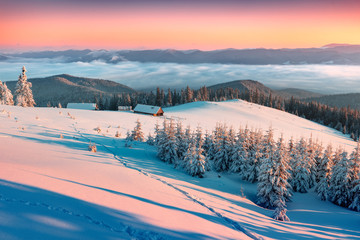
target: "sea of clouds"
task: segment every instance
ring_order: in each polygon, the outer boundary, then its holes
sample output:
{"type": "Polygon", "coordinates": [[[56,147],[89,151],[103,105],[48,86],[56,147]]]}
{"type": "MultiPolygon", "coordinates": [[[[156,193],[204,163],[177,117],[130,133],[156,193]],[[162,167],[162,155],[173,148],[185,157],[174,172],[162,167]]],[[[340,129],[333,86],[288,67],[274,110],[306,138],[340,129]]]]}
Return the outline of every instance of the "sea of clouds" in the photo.
{"type": "Polygon", "coordinates": [[[25,65],[28,71],[28,78],[45,77],[64,73],[76,76],[105,79],[115,81],[121,83],[138,90],[145,89],[152,89],[158,86],[164,88],[182,88],[188,85],[193,88],[197,88],[204,85],[208,86],[219,83],[235,80],[249,79],[256,80],[267,86],[275,89],[292,88],[299,88],[327,94],[338,93],[360,92],[360,66],[332,65],[249,65],[227,64],[188,64],[166,63],[153,63],[123,62],[116,64],[110,64],[99,61],[87,63],[82,62],[68,63],[60,62],[53,59],[17,59],[12,61],[0,62],[0,80],[5,81],[11,81],[16,80],[21,71],[21,67],[25,65]]]}

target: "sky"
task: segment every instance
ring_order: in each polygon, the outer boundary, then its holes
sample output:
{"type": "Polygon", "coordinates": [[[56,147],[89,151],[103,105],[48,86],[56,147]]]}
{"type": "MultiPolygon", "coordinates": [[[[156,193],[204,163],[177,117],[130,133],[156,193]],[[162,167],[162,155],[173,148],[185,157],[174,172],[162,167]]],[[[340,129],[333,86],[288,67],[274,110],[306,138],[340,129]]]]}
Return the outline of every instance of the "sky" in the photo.
{"type": "Polygon", "coordinates": [[[25,50],[60,50],[72,48],[77,49],[165,49],[169,48],[180,49],[194,49],[209,50],[229,48],[286,48],[319,47],[331,43],[337,43],[360,44],[360,1],[356,0],[273,0],[223,0],[219,1],[211,0],[183,0],[179,1],[169,0],[61,0],[1,0],[0,5],[0,49],[25,50]]]}

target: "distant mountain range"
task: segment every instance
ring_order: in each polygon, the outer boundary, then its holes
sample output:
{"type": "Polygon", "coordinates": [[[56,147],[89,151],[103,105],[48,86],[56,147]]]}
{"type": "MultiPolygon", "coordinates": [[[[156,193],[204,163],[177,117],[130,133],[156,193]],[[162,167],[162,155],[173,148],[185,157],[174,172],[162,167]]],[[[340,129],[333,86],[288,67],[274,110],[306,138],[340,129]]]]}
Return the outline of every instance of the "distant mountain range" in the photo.
{"type": "MultiPolygon", "coordinates": [[[[50,102],[52,106],[59,104],[65,105],[69,102],[94,102],[95,97],[99,98],[100,94],[104,98],[110,98],[116,93],[132,93],[137,91],[124,85],[112,81],[106,80],[87,78],[70,76],[72,75],[63,74],[44,78],[35,78],[27,80],[32,83],[32,90],[37,106],[45,106],[50,102]]],[[[16,85],[16,81],[9,81],[5,83],[13,93],[16,85]]]]}
{"type": "Polygon", "coordinates": [[[288,89],[276,90],[275,91],[277,95],[282,97],[283,98],[288,99],[292,97],[299,99],[315,98],[324,96],[323,94],[317,93],[314,92],[301,89],[293,88],[286,88],[288,89]]]}
{"type": "MultiPolygon", "coordinates": [[[[69,102],[94,102],[96,98],[110,99],[115,94],[130,93],[136,93],[136,90],[122,84],[117,83],[113,81],[72,76],[67,74],[58,75],[42,78],[34,78],[29,80],[32,84],[32,90],[37,106],[46,106],[49,102],[53,107],[59,103],[65,106],[69,102]]],[[[267,96],[271,93],[274,97],[278,96],[287,99],[292,97],[306,101],[314,101],[336,107],[345,107],[349,106],[354,109],[360,109],[360,93],[329,95],[324,95],[305,90],[292,88],[280,90],[272,90],[261,83],[253,80],[235,80],[206,87],[212,91],[229,88],[237,89],[241,92],[256,91],[267,96]]],[[[13,93],[15,89],[16,81],[5,82],[13,93]]]]}
{"type": "Polygon", "coordinates": [[[327,95],[319,97],[314,97],[306,99],[306,101],[313,101],[328,105],[333,107],[337,107],[339,108],[344,107],[348,107],[348,106],[353,109],[360,109],[360,93],[350,93],[346,94],[343,94],[327,95]]]}
{"type": "Polygon", "coordinates": [[[270,88],[257,81],[251,80],[235,80],[237,81],[233,81],[214,85],[208,87],[208,89],[215,91],[219,89],[223,89],[228,88],[238,89],[241,92],[251,91],[253,92],[257,91],[262,94],[267,96],[271,93],[274,96],[279,96],[286,99],[290,99],[292,96],[297,99],[304,99],[314,97],[319,97],[323,96],[322,94],[309,91],[300,89],[292,88],[285,89],[279,90],[273,90],[270,88]]]}
{"type": "Polygon", "coordinates": [[[199,63],[243,64],[253,64],[257,65],[268,64],[333,64],[360,65],[360,45],[336,44],[330,44],[319,48],[280,49],[266,49],[262,48],[252,49],[229,49],[209,51],[193,50],[189,50],[185,51],[169,49],[165,50],[125,50],[119,51],[97,50],[96,51],[88,50],[46,51],[34,52],[14,53],[10,54],[0,53],[0,61],[5,61],[15,58],[40,58],[57,59],[64,62],[81,62],[102,61],[108,63],[115,63],[127,61],[149,62],[172,63],[180,63],[184,64],[199,63]]]}
{"type": "Polygon", "coordinates": [[[257,81],[251,80],[234,80],[236,81],[227,82],[214,85],[207,87],[209,89],[213,91],[215,91],[219,89],[223,89],[230,88],[237,89],[241,92],[240,93],[253,91],[254,93],[256,90],[260,93],[265,94],[263,95],[268,95],[272,92],[274,92],[272,90],[261,83],[257,81]]]}

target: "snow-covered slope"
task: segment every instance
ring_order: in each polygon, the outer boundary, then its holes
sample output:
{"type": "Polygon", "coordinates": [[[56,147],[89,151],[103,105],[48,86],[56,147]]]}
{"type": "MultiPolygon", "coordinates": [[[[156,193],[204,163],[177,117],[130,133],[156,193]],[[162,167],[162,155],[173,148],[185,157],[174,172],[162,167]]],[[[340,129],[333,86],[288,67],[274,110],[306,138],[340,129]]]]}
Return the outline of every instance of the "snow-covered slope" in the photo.
{"type": "MultiPolygon", "coordinates": [[[[158,160],[154,148],[143,143],[137,143],[131,148],[124,147],[124,139],[114,137],[117,131],[125,136],[126,131],[133,128],[137,119],[142,122],[145,135],[152,130],[156,122],[163,123],[161,118],[127,112],[102,112],[70,109],[28,108],[0,106],[0,239],[252,239],[256,238],[283,239],[319,238],[326,239],[360,239],[360,214],[317,199],[313,193],[303,194],[295,194],[293,202],[289,203],[288,215],[292,221],[286,223],[274,221],[270,218],[272,211],[261,208],[255,204],[256,185],[242,181],[236,174],[222,174],[220,179],[217,173],[209,172],[204,179],[194,178],[158,160]],[[89,152],[87,148],[90,141],[97,145],[97,153],[89,152]],[[93,129],[100,127],[100,134],[93,129]]],[[[281,132],[287,137],[308,137],[312,135],[325,143],[331,142],[335,145],[341,144],[350,150],[355,146],[350,139],[333,130],[280,111],[240,101],[218,103],[198,102],[165,109],[165,117],[174,117],[195,128],[198,124],[205,129],[212,130],[217,122],[224,122],[237,128],[239,125],[265,129],[272,125],[278,137],[281,132]]]]}

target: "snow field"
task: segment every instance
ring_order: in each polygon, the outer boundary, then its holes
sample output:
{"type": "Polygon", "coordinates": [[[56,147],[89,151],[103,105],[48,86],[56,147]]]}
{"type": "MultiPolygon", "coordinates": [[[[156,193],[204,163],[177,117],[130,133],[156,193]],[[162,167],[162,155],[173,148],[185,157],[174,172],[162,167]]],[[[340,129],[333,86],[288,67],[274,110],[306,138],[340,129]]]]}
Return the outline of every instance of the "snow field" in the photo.
{"type": "MultiPolygon", "coordinates": [[[[158,160],[154,148],[143,143],[137,143],[131,148],[125,148],[123,138],[128,130],[133,130],[137,118],[141,122],[146,137],[153,129],[156,122],[163,123],[161,118],[124,112],[101,112],[69,109],[23,108],[7,106],[0,106],[0,146],[2,154],[0,158],[0,203],[3,207],[0,213],[0,218],[4,219],[11,218],[12,210],[17,209],[16,216],[33,216],[27,217],[28,225],[19,217],[14,217],[0,228],[0,236],[5,239],[22,239],[26,236],[49,236],[53,234],[45,230],[45,225],[64,233],[62,238],[73,239],[80,236],[90,240],[102,235],[106,239],[244,239],[249,238],[282,239],[316,238],[327,239],[360,239],[360,214],[317,199],[314,193],[304,194],[295,193],[294,199],[289,204],[287,213],[292,221],[286,223],[274,221],[271,217],[272,211],[255,205],[256,185],[242,181],[236,174],[221,174],[221,178],[214,172],[207,173],[204,179],[193,178],[182,172],[158,160]],[[87,151],[89,140],[97,145],[98,152],[94,153],[87,151]],[[121,138],[114,138],[117,131],[121,132],[121,138]],[[50,211],[45,205],[49,206],[60,211],[50,211]],[[72,217],[76,214],[89,217],[72,217]],[[95,131],[98,126],[102,132],[95,131]],[[245,197],[241,196],[241,187],[245,197]]],[[[240,125],[266,130],[271,124],[277,138],[282,132],[286,138],[313,135],[325,144],[331,142],[333,146],[344,145],[350,152],[355,145],[350,139],[334,130],[280,111],[241,101],[230,101],[218,103],[197,102],[165,109],[165,116],[182,119],[184,126],[190,124],[194,131],[198,123],[203,129],[211,131],[217,122],[223,122],[236,128],[240,125]]]]}

